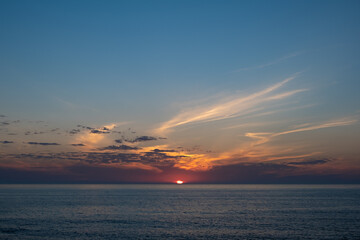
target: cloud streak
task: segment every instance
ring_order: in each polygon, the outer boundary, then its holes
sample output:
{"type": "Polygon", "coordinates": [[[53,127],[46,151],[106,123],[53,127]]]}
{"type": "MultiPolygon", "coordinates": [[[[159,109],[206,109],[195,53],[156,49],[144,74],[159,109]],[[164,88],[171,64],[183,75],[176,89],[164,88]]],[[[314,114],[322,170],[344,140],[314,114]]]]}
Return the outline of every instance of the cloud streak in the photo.
{"type": "Polygon", "coordinates": [[[324,128],[328,128],[333,127],[350,125],[355,123],[359,120],[355,119],[351,119],[347,118],[349,119],[342,119],[324,123],[307,127],[296,129],[291,130],[277,133],[272,136],[276,136],[282,135],[299,132],[310,131],[324,128]]]}
{"type": "Polygon", "coordinates": [[[106,147],[100,148],[100,150],[136,150],[140,148],[137,147],[133,147],[126,145],[121,145],[117,146],[115,145],[111,145],[106,147]]]}
{"type": "Polygon", "coordinates": [[[240,72],[244,71],[253,70],[262,69],[279,63],[291,58],[295,57],[301,54],[301,52],[296,52],[292,54],[290,54],[288,55],[277,59],[273,61],[268,62],[264,64],[259,65],[250,67],[246,67],[238,69],[232,72],[240,72]]]}
{"type": "Polygon", "coordinates": [[[318,124],[310,124],[312,123],[303,124],[304,126],[306,125],[307,127],[303,127],[275,133],[262,132],[252,133],[250,132],[245,134],[245,136],[252,138],[257,140],[255,144],[255,145],[259,145],[268,142],[271,138],[279,136],[284,135],[301,132],[310,131],[326,128],[330,128],[334,127],[351,125],[356,123],[358,120],[354,118],[344,118],[342,119],[334,120],[318,124]]]}
{"type": "Polygon", "coordinates": [[[53,145],[61,145],[57,143],[53,143],[41,142],[27,142],[27,144],[34,145],[50,146],[53,145]]]}
{"type": "Polygon", "coordinates": [[[295,165],[313,165],[324,164],[332,160],[328,159],[318,159],[316,160],[311,160],[296,162],[289,162],[286,164],[295,165]]]}
{"type": "Polygon", "coordinates": [[[257,108],[268,102],[281,100],[289,97],[293,95],[308,90],[306,89],[300,89],[283,92],[279,94],[274,94],[274,92],[296,77],[294,75],[263,90],[244,97],[235,97],[231,100],[222,100],[221,103],[203,107],[197,107],[183,112],[177,115],[168,121],[163,123],[160,127],[155,130],[156,133],[163,134],[176,127],[188,124],[208,122],[213,121],[237,117],[253,112],[257,108]]]}

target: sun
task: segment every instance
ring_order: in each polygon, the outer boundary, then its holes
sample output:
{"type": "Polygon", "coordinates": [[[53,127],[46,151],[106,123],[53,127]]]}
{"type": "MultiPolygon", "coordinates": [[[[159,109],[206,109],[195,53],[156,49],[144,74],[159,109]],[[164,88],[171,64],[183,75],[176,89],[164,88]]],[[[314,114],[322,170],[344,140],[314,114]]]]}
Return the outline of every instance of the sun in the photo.
{"type": "Polygon", "coordinates": [[[183,181],[181,180],[177,180],[176,183],[179,184],[183,184],[183,181]]]}

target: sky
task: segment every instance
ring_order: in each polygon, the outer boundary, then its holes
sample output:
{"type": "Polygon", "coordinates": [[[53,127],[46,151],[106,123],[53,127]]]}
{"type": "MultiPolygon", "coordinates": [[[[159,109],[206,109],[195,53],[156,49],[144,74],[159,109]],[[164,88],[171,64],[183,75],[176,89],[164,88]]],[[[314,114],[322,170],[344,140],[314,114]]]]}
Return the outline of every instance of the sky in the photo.
{"type": "Polygon", "coordinates": [[[187,183],[360,183],[360,1],[157,1],[38,1],[0,0],[0,183],[172,183],[179,179],[187,183]]]}

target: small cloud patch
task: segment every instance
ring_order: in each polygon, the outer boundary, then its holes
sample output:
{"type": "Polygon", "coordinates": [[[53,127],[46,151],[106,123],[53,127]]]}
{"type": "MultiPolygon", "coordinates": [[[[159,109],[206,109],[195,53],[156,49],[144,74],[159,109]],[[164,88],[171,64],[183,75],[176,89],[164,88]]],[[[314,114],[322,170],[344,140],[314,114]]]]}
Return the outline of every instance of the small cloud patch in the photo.
{"type": "Polygon", "coordinates": [[[40,145],[44,146],[57,145],[61,145],[57,143],[53,143],[39,142],[28,142],[28,144],[33,145],[40,145]]]}
{"type": "Polygon", "coordinates": [[[77,127],[90,130],[93,130],[94,128],[82,125],[77,125],[77,127]]]}
{"type": "Polygon", "coordinates": [[[166,150],[158,149],[154,149],[151,151],[158,153],[174,152],[178,152],[175,150],[166,150]]]}
{"type": "Polygon", "coordinates": [[[78,129],[73,129],[68,132],[71,134],[76,134],[80,132],[80,130],[78,129]]]}
{"type": "Polygon", "coordinates": [[[84,144],[80,143],[78,144],[70,144],[73,146],[80,146],[78,147],[86,146],[84,144]]]}
{"type": "Polygon", "coordinates": [[[152,141],[157,140],[157,138],[156,137],[148,136],[141,136],[136,138],[133,140],[127,140],[125,141],[133,143],[137,142],[152,141]]]}
{"type": "Polygon", "coordinates": [[[311,165],[324,164],[330,161],[330,159],[319,159],[317,160],[311,160],[299,162],[290,162],[286,164],[295,165],[311,165]]]}
{"type": "Polygon", "coordinates": [[[99,134],[106,134],[111,133],[109,131],[105,130],[100,130],[94,129],[90,131],[92,132],[90,133],[99,134]]]}

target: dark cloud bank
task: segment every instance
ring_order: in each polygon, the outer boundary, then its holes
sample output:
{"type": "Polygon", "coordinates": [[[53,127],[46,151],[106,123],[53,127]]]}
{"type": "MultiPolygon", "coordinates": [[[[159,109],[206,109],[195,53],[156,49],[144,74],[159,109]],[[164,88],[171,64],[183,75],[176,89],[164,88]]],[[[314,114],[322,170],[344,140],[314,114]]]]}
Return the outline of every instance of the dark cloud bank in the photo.
{"type": "Polygon", "coordinates": [[[30,170],[23,170],[7,168],[0,168],[0,183],[170,183],[178,178],[193,183],[228,183],[232,184],[236,183],[245,184],[350,184],[360,184],[360,178],[356,173],[336,174],[319,175],[313,174],[308,174],[278,177],[276,173],[267,173],[269,169],[273,170],[278,167],[270,166],[242,165],[235,165],[222,167],[218,167],[206,172],[196,172],[183,170],[172,167],[168,167],[162,168],[162,172],[157,172],[140,169],[126,169],[98,166],[76,164],[71,166],[63,168],[62,170],[54,169],[47,169],[46,171],[34,169],[30,170]]]}
{"type": "Polygon", "coordinates": [[[300,169],[305,165],[313,164],[311,165],[323,164],[331,160],[324,159],[302,161],[303,165],[296,162],[278,164],[272,163],[248,163],[223,166],[217,166],[207,171],[188,171],[174,167],[175,161],[185,156],[170,156],[166,154],[167,149],[163,151],[159,149],[148,152],[138,153],[94,152],[79,152],[57,153],[35,154],[16,154],[9,157],[20,159],[40,159],[44,161],[61,160],[73,161],[73,165],[55,168],[41,168],[19,169],[0,167],[0,183],[170,183],[178,179],[182,179],[186,182],[191,183],[220,183],[263,184],[337,184],[360,183],[360,175],[355,171],[342,172],[335,174],[317,173],[305,173],[300,169]],[[141,163],[146,165],[155,167],[162,171],[146,170],[137,168],[121,167],[121,164],[128,164],[130,163],[141,163]],[[111,166],[111,164],[119,164],[120,167],[111,166]]]}

